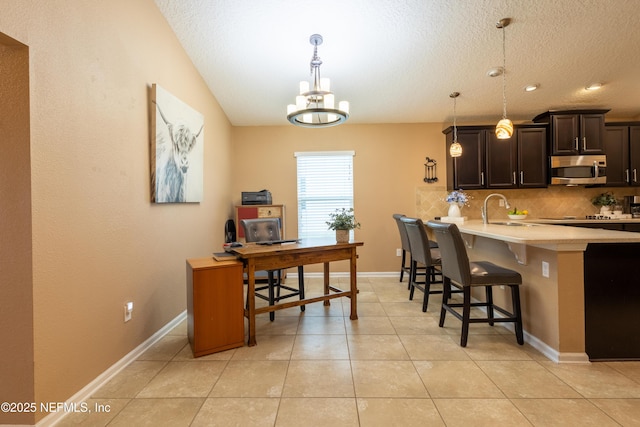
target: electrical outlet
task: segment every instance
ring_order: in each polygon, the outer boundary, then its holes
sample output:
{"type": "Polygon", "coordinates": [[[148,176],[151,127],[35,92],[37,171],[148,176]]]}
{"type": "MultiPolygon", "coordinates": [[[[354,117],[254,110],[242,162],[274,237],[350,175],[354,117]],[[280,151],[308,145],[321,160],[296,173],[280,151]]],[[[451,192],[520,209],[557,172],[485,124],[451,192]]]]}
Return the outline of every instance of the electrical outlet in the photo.
{"type": "Polygon", "coordinates": [[[124,322],[128,322],[132,317],[133,306],[133,302],[126,302],[124,306],[124,322]]]}
{"type": "Polygon", "coordinates": [[[549,263],[545,261],[542,261],[542,276],[546,278],[549,278],[549,263]]]}
{"type": "Polygon", "coordinates": [[[504,201],[503,199],[499,199],[499,205],[500,207],[504,207],[505,205],[504,201]]]}
{"type": "Polygon", "coordinates": [[[396,256],[398,257],[402,256],[402,249],[396,249],[396,256]]]}

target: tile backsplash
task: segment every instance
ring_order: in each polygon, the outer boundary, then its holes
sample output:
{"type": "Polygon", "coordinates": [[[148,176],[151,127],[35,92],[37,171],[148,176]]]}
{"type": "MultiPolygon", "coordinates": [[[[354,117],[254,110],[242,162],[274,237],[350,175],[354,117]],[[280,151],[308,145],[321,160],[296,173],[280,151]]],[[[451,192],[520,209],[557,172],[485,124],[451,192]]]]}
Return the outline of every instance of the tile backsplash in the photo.
{"type": "MultiPolygon", "coordinates": [[[[610,192],[622,202],[623,197],[629,195],[640,195],[640,189],[622,187],[612,188],[601,187],[597,188],[551,186],[547,188],[535,189],[476,190],[464,191],[471,197],[468,206],[461,207],[462,215],[470,219],[481,219],[481,207],[487,195],[494,193],[498,193],[505,196],[512,208],[516,207],[520,210],[528,210],[529,218],[560,217],[567,215],[572,215],[578,218],[599,213],[599,208],[591,205],[591,199],[602,192],[610,192]]],[[[437,216],[447,216],[448,204],[444,201],[448,193],[445,186],[421,186],[416,188],[416,215],[423,219],[431,219],[437,216]]],[[[507,219],[507,210],[499,205],[499,198],[493,197],[488,204],[489,219],[507,219]]]]}

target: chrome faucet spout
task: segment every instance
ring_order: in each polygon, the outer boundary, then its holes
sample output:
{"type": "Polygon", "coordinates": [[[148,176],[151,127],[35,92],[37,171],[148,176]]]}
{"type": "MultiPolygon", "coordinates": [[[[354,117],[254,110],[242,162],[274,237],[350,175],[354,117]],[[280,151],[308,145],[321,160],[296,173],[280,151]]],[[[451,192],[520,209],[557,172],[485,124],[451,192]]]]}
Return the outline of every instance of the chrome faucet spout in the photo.
{"type": "Polygon", "coordinates": [[[498,197],[503,199],[504,200],[505,208],[509,210],[510,206],[505,196],[501,194],[497,193],[492,193],[487,196],[484,201],[483,206],[481,209],[483,224],[488,224],[488,217],[487,206],[488,200],[492,197],[498,197]]]}

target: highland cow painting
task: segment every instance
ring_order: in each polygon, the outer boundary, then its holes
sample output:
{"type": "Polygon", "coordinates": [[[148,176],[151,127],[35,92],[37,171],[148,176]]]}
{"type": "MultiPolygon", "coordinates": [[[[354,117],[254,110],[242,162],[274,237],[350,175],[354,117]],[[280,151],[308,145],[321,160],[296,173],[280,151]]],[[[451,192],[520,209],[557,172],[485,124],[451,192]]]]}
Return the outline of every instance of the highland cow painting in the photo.
{"type": "Polygon", "coordinates": [[[154,134],[151,145],[151,200],[156,203],[178,203],[201,202],[203,191],[203,162],[204,116],[156,84],[153,84],[151,98],[152,116],[152,123],[151,130],[154,134]]]}

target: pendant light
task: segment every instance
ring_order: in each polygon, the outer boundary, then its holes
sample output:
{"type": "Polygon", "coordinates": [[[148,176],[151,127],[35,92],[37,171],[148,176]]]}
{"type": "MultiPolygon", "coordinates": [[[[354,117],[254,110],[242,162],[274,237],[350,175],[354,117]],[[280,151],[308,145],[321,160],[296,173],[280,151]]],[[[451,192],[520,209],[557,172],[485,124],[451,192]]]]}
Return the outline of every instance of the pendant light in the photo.
{"type": "Polygon", "coordinates": [[[506,68],[505,27],[510,24],[510,18],[503,18],[496,25],[496,27],[502,30],[502,51],[503,55],[502,78],[503,108],[503,116],[496,126],[495,132],[497,139],[510,139],[513,133],[513,124],[511,120],[507,118],[506,86],[506,68]]]}
{"type": "Polygon", "coordinates": [[[454,101],[453,114],[453,140],[451,146],[450,144],[449,152],[452,158],[460,157],[462,154],[462,147],[458,140],[457,136],[456,115],[456,100],[460,93],[458,92],[454,92],[449,95],[454,101]]]}

